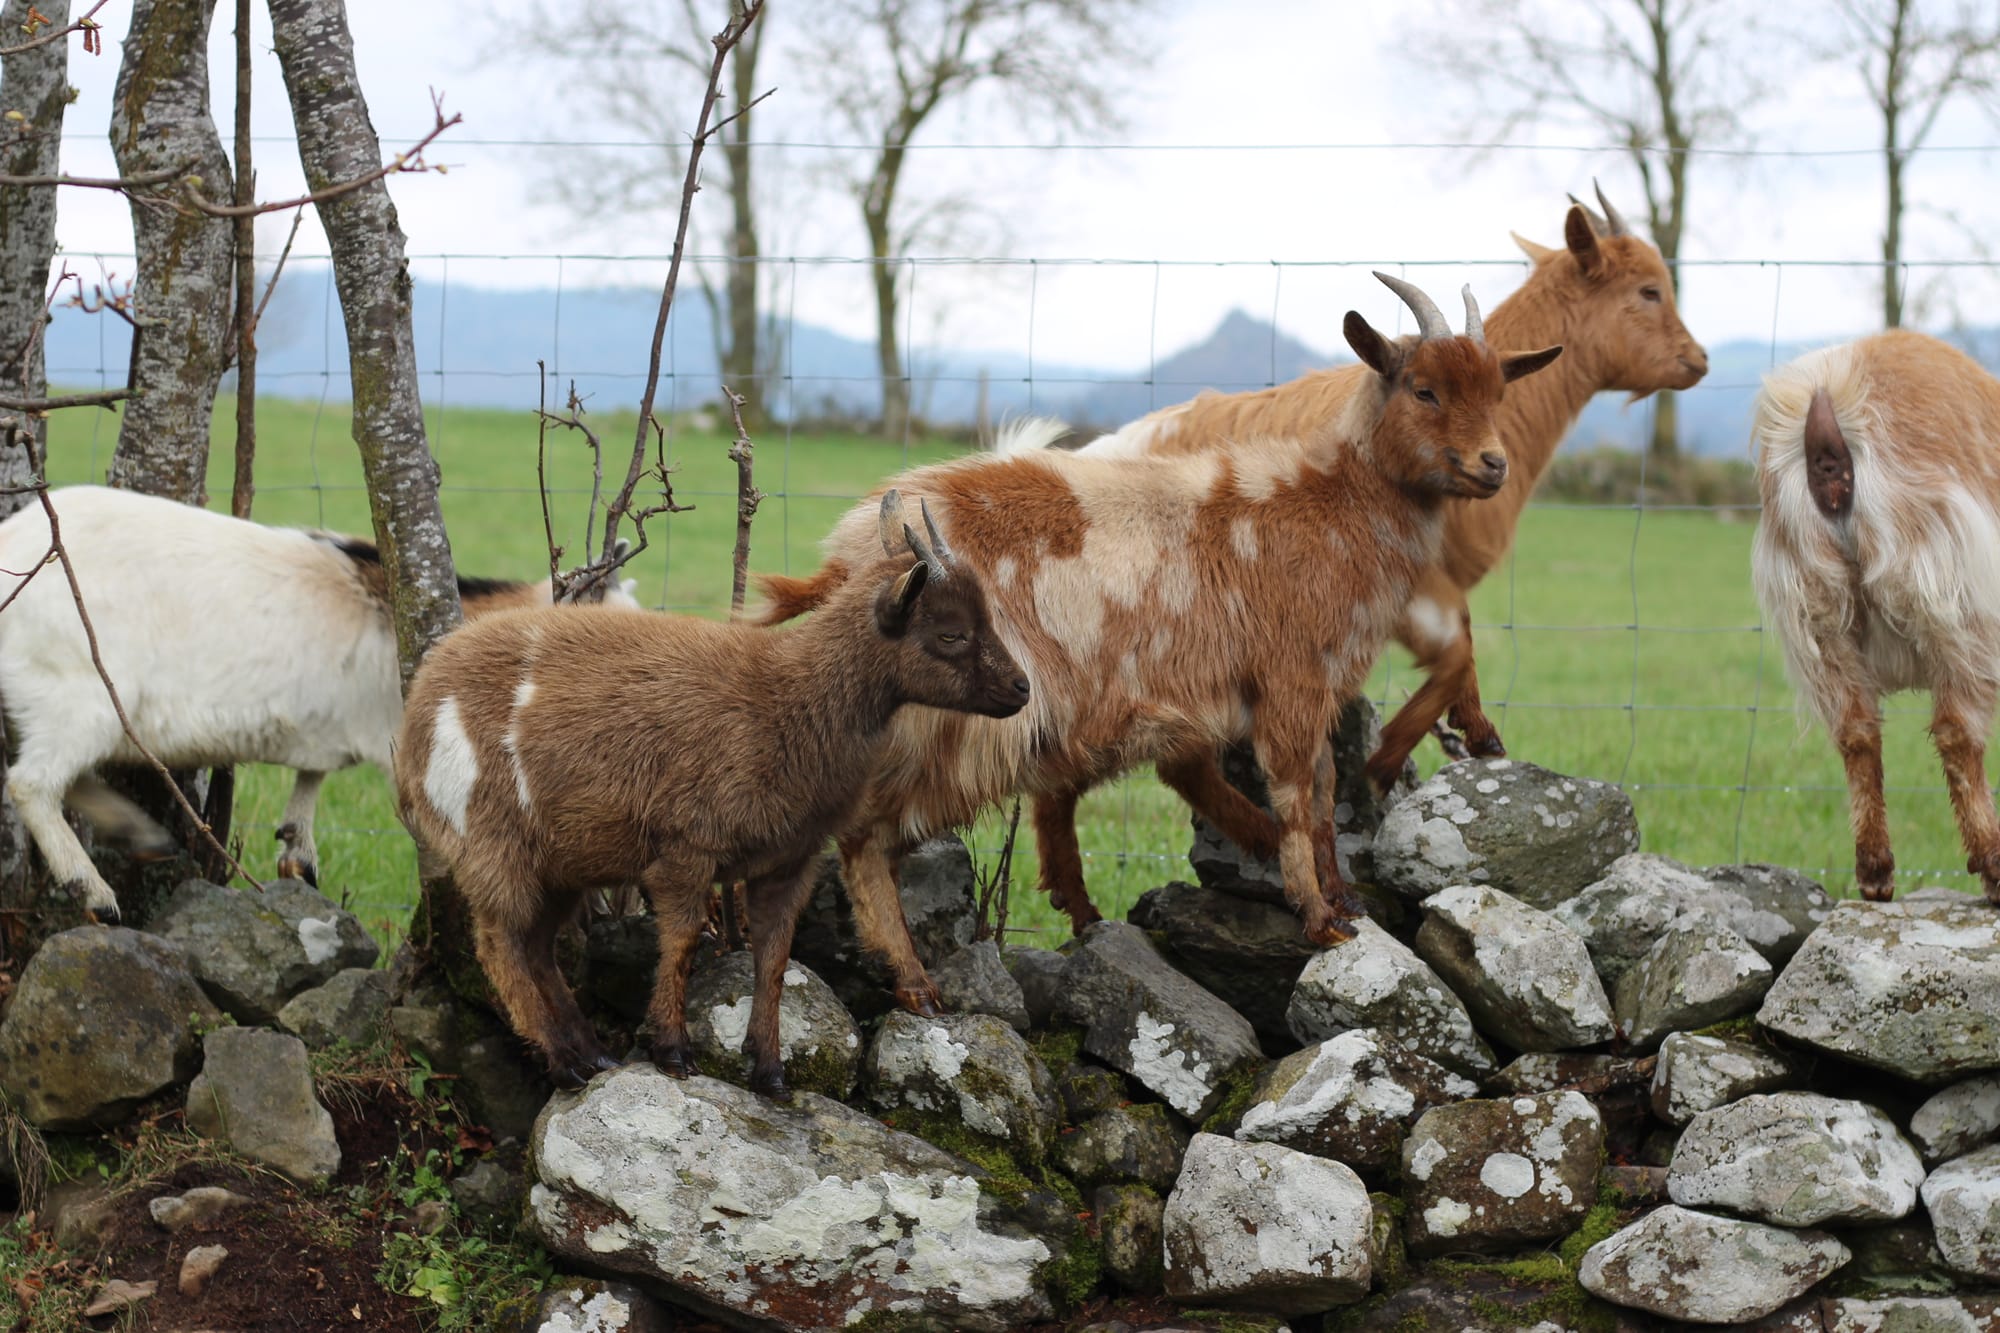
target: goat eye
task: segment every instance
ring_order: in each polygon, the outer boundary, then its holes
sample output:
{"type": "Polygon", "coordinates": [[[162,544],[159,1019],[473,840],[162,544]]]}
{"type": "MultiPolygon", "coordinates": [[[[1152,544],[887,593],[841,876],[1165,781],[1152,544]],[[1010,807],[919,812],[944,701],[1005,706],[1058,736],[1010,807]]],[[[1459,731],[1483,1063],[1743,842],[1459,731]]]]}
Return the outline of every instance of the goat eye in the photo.
{"type": "Polygon", "coordinates": [[[1438,400],[1433,390],[1427,387],[1420,387],[1415,390],[1415,397],[1420,401],[1437,406],[1438,400]]]}
{"type": "Polygon", "coordinates": [[[1650,303],[1659,303],[1662,299],[1662,290],[1656,286],[1646,286],[1639,291],[1642,299],[1650,303]]]}
{"type": "Polygon", "coordinates": [[[943,633],[938,636],[938,642],[946,644],[955,644],[964,640],[965,635],[958,633],[943,633]]]}

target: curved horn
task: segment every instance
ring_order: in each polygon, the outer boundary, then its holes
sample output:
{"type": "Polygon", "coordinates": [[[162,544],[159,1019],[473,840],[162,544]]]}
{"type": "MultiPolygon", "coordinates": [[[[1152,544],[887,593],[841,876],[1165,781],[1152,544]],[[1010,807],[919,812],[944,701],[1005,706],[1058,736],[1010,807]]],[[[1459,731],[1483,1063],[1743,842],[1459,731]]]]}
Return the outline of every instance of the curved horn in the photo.
{"type": "Polygon", "coordinates": [[[1608,237],[1611,233],[1609,225],[1604,218],[1579,199],[1572,193],[1567,196],[1573,205],[1583,212],[1594,234],[1599,237],[1608,237]]]}
{"type": "Polygon", "coordinates": [[[957,561],[954,554],[935,523],[924,498],[920,497],[920,512],[932,549],[940,564],[940,568],[932,572],[942,575],[944,566],[954,565],[957,561]]]}
{"type": "Polygon", "coordinates": [[[1462,286],[1462,295],[1465,307],[1466,316],[1464,336],[1476,343],[1484,345],[1485,341],[1481,312],[1469,284],[1462,286]]]}
{"type": "Polygon", "coordinates": [[[1597,181],[1593,177],[1593,187],[1604,214],[1610,236],[1630,235],[1630,229],[1625,220],[1608,200],[1597,181]]]}
{"type": "Polygon", "coordinates": [[[900,532],[908,532],[904,518],[900,495],[897,489],[891,488],[882,495],[879,513],[879,533],[886,554],[892,556],[899,553],[897,538],[900,532]]]}
{"type": "Polygon", "coordinates": [[[940,582],[949,576],[947,568],[930,546],[915,531],[906,521],[903,527],[903,533],[910,549],[927,568],[931,582],[940,582]]]}
{"type": "Polygon", "coordinates": [[[1437,307],[1427,295],[1413,284],[1376,270],[1374,276],[1403,300],[1417,319],[1420,338],[1425,341],[1453,336],[1446,321],[1437,307]]]}

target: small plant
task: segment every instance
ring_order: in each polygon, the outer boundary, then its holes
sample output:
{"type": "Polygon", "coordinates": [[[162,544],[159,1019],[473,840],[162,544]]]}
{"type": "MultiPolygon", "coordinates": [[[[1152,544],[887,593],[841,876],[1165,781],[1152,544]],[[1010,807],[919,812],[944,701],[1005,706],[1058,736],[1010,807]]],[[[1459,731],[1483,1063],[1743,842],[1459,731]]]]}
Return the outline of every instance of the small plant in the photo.
{"type": "Polygon", "coordinates": [[[465,1330],[489,1327],[489,1315],[500,1305],[540,1291],[553,1279],[553,1268],[547,1254],[532,1246],[491,1241],[472,1235],[442,1233],[433,1236],[400,1231],[387,1238],[377,1281],[390,1291],[424,1301],[429,1306],[440,1330],[465,1330]]]}
{"type": "Polygon", "coordinates": [[[55,1248],[47,1234],[33,1230],[33,1215],[25,1212],[0,1229],[0,1327],[15,1333],[69,1333],[84,1326],[82,1315],[89,1287],[90,1266],[84,1262],[55,1248]]]}

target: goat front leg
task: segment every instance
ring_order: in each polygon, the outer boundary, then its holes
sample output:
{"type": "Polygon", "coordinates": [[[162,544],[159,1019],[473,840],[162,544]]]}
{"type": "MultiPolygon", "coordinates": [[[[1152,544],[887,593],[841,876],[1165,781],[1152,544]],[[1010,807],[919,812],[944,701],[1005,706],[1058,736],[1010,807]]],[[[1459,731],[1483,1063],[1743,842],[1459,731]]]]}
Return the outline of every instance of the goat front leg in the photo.
{"type": "Polygon", "coordinates": [[[751,1060],[750,1088],[780,1103],[791,1101],[780,1048],[780,1016],[783,982],[797,919],[810,892],[816,857],[748,881],[747,894],[755,984],[744,1050],[751,1060]]]}
{"type": "Polygon", "coordinates": [[[1501,753],[1498,735],[1479,709],[1469,621],[1463,594],[1432,570],[1406,610],[1397,632],[1398,639],[1413,652],[1427,679],[1384,727],[1381,743],[1366,763],[1366,772],[1377,791],[1386,793],[1401,775],[1405,762],[1448,710],[1459,706],[1469,697],[1471,706],[1464,719],[1477,724],[1475,732],[1465,737],[1470,754],[1501,753]]]}
{"type": "Polygon", "coordinates": [[[1041,886],[1054,907],[1065,912],[1071,920],[1073,933],[1079,935],[1089,926],[1102,919],[1087,893],[1075,823],[1076,808],[1083,789],[1069,786],[1059,791],[1039,794],[1033,800],[1033,821],[1040,866],[1041,886]]]}
{"type": "Polygon", "coordinates": [[[297,879],[318,888],[318,866],[314,832],[316,805],[321,786],[327,776],[325,772],[298,770],[275,838],[282,844],[277,866],[278,877],[297,879]]]}
{"type": "MultiPolygon", "coordinates": [[[[917,957],[902,909],[896,874],[902,851],[897,830],[886,822],[868,823],[838,840],[842,874],[854,916],[857,933],[863,946],[883,958],[893,973],[894,994],[899,1005],[922,1016],[935,1017],[945,1012],[942,996],[917,957]]],[[[756,948],[754,922],[752,944],[756,948]]]]}
{"type": "Polygon", "coordinates": [[[74,897],[93,920],[106,925],[118,925],[121,912],[114,892],[95,867],[77,835],[64,818],[61,802],[80,774],[114,750],[123,730],[108,705],[91,702],[60,726],[20,735],[18,754],[6,775],[6,792],[43,859],[52,882],[74,897]]]}
{"type": "Polygon", "coordinates": [[[1203,751],[1162,761],[1156,766],[1159,777],[1241,851],[1258,860],[1271,861],[1279,858],[1280,827],[1275,819],[1229,782],[1214,751],[1203,751]]]}
{"type": "Polygon", "coordinates": [[[560,1086],[580,1087],[596,1073],[618,1066],[599,1042],[557,967],[554,951],[556,934],[578,905],[573,895],[547,893],[539,884],[528,880],[511,881],[497,891],[489,876],[464,882],[475,919],[475,951],[515,1032],[543,1053],[552,1080],[560,1086]]]}
{"type": "MultiPolygon", "coordinates": [[[[1325,805],[1329,816],[1334,770],[1328,735],[1333,721],[1332,708],[1322,688],[1309,691],[1262,691],[1263,701],[1253,721],[1253,739],[1280,828],[1279,857],[1287,898],[1299,915],[1308,940],[1325,947],[1352,939],[1353,931],[1346,923],[1362,911],[1340,875],[1330,841],[1322,849],[1316,838],[1316,810],[1325,805]],[[1317,795],[1322,781],[1327,798],[1317,795]]],[[[1327,818],[1325,837],[1330,838],[1331,820],[1327,818]]]]}
{"type": "Polygon", "coordinates": [[[1855,860],[1857,886],[1865,899],[1888,902],[1893,896],[1894,864],[1887,827],[1883,777],[1880,717],[1875,698],[1855,692],[1844,701],[1833,735],[1845,768],[1849,790],[1852,827],[1856,844],[1855,860]]]}
{"type": "Polygon", "coordinates": [[[710,889],[716,867],[698,856],[668,854],[645,867],[638,880],[655,914],[659,957],[648,1012],[650,1059],[661,1071],[675,1078],[685,1078],[697,1071],[686,1023],[685,1000],[689,969],[705,925],[713,898],[710,889]]]}
{"type": "Polygon", "coordinates": [[[1993,689],[1987,685],[1955,682],[1935,688],[1931,733],[1941,761],[1971,874],[1979,875],[1987,901],[2000,906],[2000,823],[1986,782],[1984,764],[1985,736],[1991,723],[1995,703],[1993,689]]]}

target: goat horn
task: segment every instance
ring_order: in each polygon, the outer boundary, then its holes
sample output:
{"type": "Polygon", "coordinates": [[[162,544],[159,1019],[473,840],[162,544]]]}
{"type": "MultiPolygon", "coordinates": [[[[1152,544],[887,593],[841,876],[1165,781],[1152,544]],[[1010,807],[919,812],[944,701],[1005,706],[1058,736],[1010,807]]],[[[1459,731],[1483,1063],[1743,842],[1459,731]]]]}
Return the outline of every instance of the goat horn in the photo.
{"type": "Polygon", "coordinates": [[[1568,195],[1572,204],[1583,212],[1595,235],[1601,238],[1612,234],[1606,220],[1573,194],[1568,195]]]}
{"type": "Polygon", "coordinates": [[[903,528],[904,536],[911,550],[928,569],[931,582],[940,582],[948,577],[948,570],[932,549],[915,531],[906,521],[903,528]]]}
{"type": "Polygon", "coordinates": [[[892,556],[898,553],[897,537],[899,528],[906,533],[908,529],[903,520],[903,511],[899,490],[891,488],[882,495],[879,513],[879,533],[886,554],[892,556]]]}
{"type": "Polygon", "coordinates": [[[1464,336],[1476,343],[1484,345],[1485,341],[1481,312],[1469,284],[1462,286],[1462,295],[1465,307],[1466,316],[1464,336]]]}
{"type": "Polygon", "coordinates": [[[933,573],[943,574],[943,566],[948,566],[955,563],[955,555],[937,527],[924,498],[920,497],[920,513],[932,548],[940,564],[940,568],[933,573]]]}
{"type": "Polygon", "coordinates": [[[1407,281],[1376,271],[1374,276],[1402,299],[1416,317],[1420,338],[1425,341],[1453,336],[1448,324],[1435,304],[1422,290],[1407,281]]]}
{"type": "Polygon", "coordinates": [[[1593,186],[1607,222],[1610,236],[1630,235],[1630,229],[1622,215],[1610,204],[1597,180],[1593,177],[1593,186]]]}

